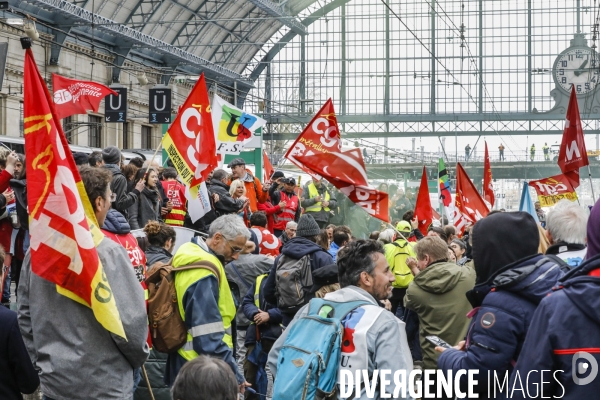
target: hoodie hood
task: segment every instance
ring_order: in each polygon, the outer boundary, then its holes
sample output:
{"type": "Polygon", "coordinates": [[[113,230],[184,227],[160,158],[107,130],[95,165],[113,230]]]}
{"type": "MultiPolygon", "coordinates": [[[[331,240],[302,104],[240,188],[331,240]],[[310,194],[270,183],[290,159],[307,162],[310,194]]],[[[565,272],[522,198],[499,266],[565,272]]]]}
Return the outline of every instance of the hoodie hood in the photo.
{"type": "Polygon", "coordinates": [[[115,209],[110,208],[108,212],[104,223],[102,229],[106,230],[112,233],[119,234],[128,234],[131,230],[129,223],[121,213],[115,209]]]}
{"type": "Polygon", "coordinates": [[[447,262],[437,262],[428,266],[414,278],[414,283],[426,292],[437,294],[441,294],[446,293],[454,289],[461,279],[465,268],[470,268],[447,262]]]}
{"type": "Polygon", "coordinates": [[[587,226],[587,248],[586,260],[592,258],[600,253],[600,199],[594,206],[591,211],[588,221],[587,226]]]}
{"type": "Polygon", "coordinates": [[[286,255],[295,259],[299,259],[306,255],[321,251],[325,252],[322,247],[311,241],[305,238],[301,237],[294,237],[285,243],[283,247],[281,252],[286,255]]]}
{"type": "Polygon", "coordinates": [[[531,215],[525,212],[504,212],[494,214],[480,220],[473,226],[472,239],[473,244],[472,251],[473,259],[477,275],[476,281],[477,285],[490,281],[503,267],[538,253],[539,235],[537,225],[531,215]]]}
{"type": "Polygon", "coordinates": [[[594,276],[589,276],[590,272],[600,268],[600,254],[594,257],[585,261],[582,265],[566,274],[559,282],[560,286],[558,289],[562,289],[565,294],[578,309],[584,314],[593,320],[600,324],[600,277],[594,276]]]}

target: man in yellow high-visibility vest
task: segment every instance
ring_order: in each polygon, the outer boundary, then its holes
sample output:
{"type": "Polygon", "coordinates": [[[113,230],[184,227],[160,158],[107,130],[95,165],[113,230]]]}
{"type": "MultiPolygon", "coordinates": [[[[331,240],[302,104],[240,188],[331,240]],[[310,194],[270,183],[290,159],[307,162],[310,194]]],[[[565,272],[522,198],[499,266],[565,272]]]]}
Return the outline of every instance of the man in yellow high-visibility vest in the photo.
{"type": "Polygon", "coordinates": [[[331,213],[331,209],[335,209],[337,206],[337,201],[333,194],[329,191],[323,182],[323,180],[318,180],[313,178],[304,188],[303,192],[302,207],[304,207],[304,213],[312,216],[322,230],[327,226],[331,213]]]}

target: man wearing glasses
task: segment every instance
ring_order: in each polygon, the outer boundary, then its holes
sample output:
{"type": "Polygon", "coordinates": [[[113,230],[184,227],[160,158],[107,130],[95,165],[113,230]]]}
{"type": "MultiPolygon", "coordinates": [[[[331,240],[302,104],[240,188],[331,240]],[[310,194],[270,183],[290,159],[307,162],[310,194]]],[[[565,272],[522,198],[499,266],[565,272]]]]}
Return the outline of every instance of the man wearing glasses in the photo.
{"type": "Polygon", "coordinates": [[[213,221],[208,232],[208,237],[205,241],[198,237],[191,242],[183,244],[174,255],[172,265],[176,268],[203,262],[207,263],[207,268],[199,268],[182,271],[175,275],[175,285],[179,310],[188,330],[187,343],[175,353],[169,353],[164,381],[172,386],[179,371],[184,364],[202,354],[222,359],[229,365],[236,376],[241,394],[249,385],[239,371],[235,359],[233,346],[232,323],[236,314],[236,309],[223,266],[227,263],[237,259],[250,237],[250,233],[238,215],[230,214],[219,217],[213,221]]]}

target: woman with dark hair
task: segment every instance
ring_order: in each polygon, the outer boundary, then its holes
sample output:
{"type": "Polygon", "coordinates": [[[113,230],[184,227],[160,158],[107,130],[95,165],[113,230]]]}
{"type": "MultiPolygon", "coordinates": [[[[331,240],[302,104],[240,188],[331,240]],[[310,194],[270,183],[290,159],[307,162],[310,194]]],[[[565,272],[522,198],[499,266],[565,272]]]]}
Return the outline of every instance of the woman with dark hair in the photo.
{"type": "MultiPolygon", "coordinates": [[[[174,248],[176,239],[176,232],[172,227],[161,222],[155,221],[149,221],[143,229],[146,234],[149,245],[145,252],[147,261],[147,266],[150,267],[157,262],[169,263],[173,256],[172,252],[174,248]]],[[[148,273],[152,272],[149,268],[148,273]]]]}
{"type": "Polygon", "coordinates": [[[447,243],[448,242],[448,238],[446,234],[443,229],[439,227],[431,226],[428,231],[427,237],[428,236],[437,236],[439,237],[447,243]]]}
{"type": "Polygon", "coordinates": [[[456,256],[456,263],[459,265],[463,265],[467,263],[470,259],[466,256],[467,251],[466,244],[461,240],[456,238],[451,241],[449,246],[454,252],[456,256]]]}
{"type": "Polygon", "coordinates": [[[330,245],[329,240],[328,234],[326,229],[321,229],[319,234],[316,237],[316,244],[323,248],[325,251],[329,250],[330,245]]]}
{"type": "Polygon", "coordinates": [[[132,230],[140,229],[146,225],[149,220],[161,221],[161,199],[157,188],[158,178],[158,172],[153,168],[148,169],[144,168],[137,171],[135,179],[136,182],[145,178],[145,184],[144,188],[132,206],[128,207],[129,223],[132,230]]]}
{"type": "Polygon", "coordinates": [[[121,167],[121,170],[127,181],[127,192],[131,192],[135,186],[136,180],[134,179],[136,175],[140,168],[135,165],[131,163],[128,164],[121,167]]]}

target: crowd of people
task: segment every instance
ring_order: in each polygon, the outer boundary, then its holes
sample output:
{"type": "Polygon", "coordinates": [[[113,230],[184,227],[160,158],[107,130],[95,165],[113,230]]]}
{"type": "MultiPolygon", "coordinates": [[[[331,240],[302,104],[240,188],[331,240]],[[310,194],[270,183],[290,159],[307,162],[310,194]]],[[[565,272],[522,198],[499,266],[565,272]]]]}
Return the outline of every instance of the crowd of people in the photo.
{"type": "MultiPolygon", "coordinates": [[[[318,318],[338,321],[345,329],[336,336],[340,348],[326,350],[342,356],[334,371],[381,370],[480,370],[475,390],[481,398],[508,398],[488,391],[495,377],[527,390],[512,392],[510,398],[534,398],[529,393],[573,399],[590,398],[600,390],[600,378],[581,384],[587,378],[573,358],[578,351],[587,351],[587,363],[597,365],[600,343],[600,205],[588,212],[575,203],[563,199],[544,216],[544,228],[529,213],[495,211],[460,233],[444,219],[434,222],[425,233],[418,228],[412,193],[384,184],[379,188],[390,193],[390,225],[373,219],[324,181],[313,179],[299,189],[296,180],[277,171],[264,183],[247,168],[242,158],[235,158],[225,169],[214,169],[207,183],[212,210],[194,223],[187,212],[185,190],[175,169],[132,158],[126,165],[118,148],[112,146],[91,155],[75,154],[81,178],[98,222],[106,238],[96,247],[122,321],[126,340],[104,329],[90,309],[57,292],[56,285],[31,272],[25,156],[8,152],[0,153],[0,263],[3,267],[3,291],[0,321],[0,399],[13,400],[40,388],[45,400],[134,399],[152,400],[249,399],[336,398],[335,378],[326,378],[327,362],[311,361],[310,354],[319,353],[327,330],[313,328],[318,318]],[[177,350],[163,354],[151,344],[160,328],[148,323],[148,277],[164,266],[172,266],[175,296],[170,306],[180,314],[188,334],[177,350]],[[177,227],[188,227],[200,232],[189,242],[178,244],[177,227]],[[556,379],[524,379],[533,371],[551,370],[556,379]],[[11,276],[16,288],[17,312],[10,311],[11,276]],[[435,336],[453,347],[437,346],[429,337],[435,336]]],[[[369,395],[366,387],[353,387],[352,399],[399,397],[378,384],[369,395]]],[[[466,374],[456,381],[466,391],[466,374]]],[[[454,398],[439,392],[435,398],[454,398]]],[[[432,382],[433,393],[440,383],[432,382]]]]}

